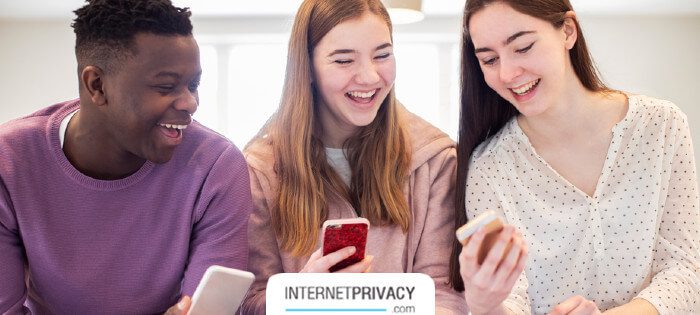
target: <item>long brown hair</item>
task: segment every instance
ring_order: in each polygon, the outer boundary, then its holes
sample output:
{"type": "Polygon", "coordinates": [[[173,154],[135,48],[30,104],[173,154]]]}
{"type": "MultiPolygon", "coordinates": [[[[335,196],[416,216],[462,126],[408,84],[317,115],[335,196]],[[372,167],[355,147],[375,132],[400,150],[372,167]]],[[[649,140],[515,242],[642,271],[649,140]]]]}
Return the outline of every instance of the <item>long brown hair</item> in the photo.
{"type": "MultiPolygon", "coordinates": [[[[473,15],[491,3],[502,2],[519,12],[551,23],[555,28],[563,27],[566,12],[574,10],[569,0],[467,0],[464,11],[463,24],[461,64],[461,105],[459,127],[458,156],[456,182],[455,209],[455,229],[467,222],[465,203],[466,191],[466,183],[470,158],[473,150],[490,136],[495,134],[511,119],[519,113],[514,106],[500,96],[487,85],[475,54],[475,48],[469,33],[469,21],[473,15]]],[[[609,91],[601,79],[591,57],[578,21],[574,19],[577,32],[577,39],[569,54],[574,71],[585,88],[591,91],[609,91]]],[[[450,263],[450,283],[458,291],[464,291],[464,284],[460,275],[458,259],[462,246],[455,238],[450,263]]]]}
{"type": "Polygon", "coordinates": [[[313,84],[312,55],[314,48],[329,31],[339,24],[359,17],[368,12],[383,18],[391,34],[392,28],[388,13],[379,0],[305,0],[301,5],[295,18],[288,47],[288,58],[282,100],[277,111],[251,143],[269,141],[273,146],[275,169],[279,182],[276,199],[271,208],[272,225],[280,241],[281,248],[295,255],[307,255],[316,247],[318,231],[322,223],[328,216],[328,205],[330,194],[335,194],[348,201],[361,216],[366,217],[373,225],[398,224],[406,232],[411,222],[411,213],[401,187],[407,179],[410,154],[403,127],[400,123],[393,88],[383,102],[373,122],[359,129],[357,133],[345,141],[344,146],[352,171],[350,188],[346,186],[327,161],[324,147],[320,135],[323,131],[318,119],[318,95],[313,84]]]}

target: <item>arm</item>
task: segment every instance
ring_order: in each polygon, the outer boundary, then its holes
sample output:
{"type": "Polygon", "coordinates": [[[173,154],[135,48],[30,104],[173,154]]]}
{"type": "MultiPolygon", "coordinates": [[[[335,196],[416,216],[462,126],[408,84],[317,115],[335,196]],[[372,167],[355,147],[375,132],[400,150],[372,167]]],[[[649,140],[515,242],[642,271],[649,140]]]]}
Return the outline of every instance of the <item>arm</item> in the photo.
{"type": "MultiPolygon", "coordinates": [[[[569,298],[554,307],[552,311],[548,315],[581,314],[601,314],[601,313],[596,304],[592,301],[588,300],[580,295],[576,295],[569,298]]],[[[659,314],[651,303],[643,299],[634,299],[628,303],[604,312],[604,314],[613,315],[624,315],[628,314],[643,315],[657,315],[659,314]]]]}
{"type": "Polygon", "coordinates": [[[452,241],[455,236],[452,228],[454,219],[453,210],[454,191],[453,178],[456,165],[455,149],[451,148],[442,152],[430,160],[428,167],[421,167],[413,174],[417,178],[424,178],[420,180],[427,183],[430,187],[413,187],[412,192],[428,191],[427,202],[427,211],[422,232],[420,232],[421,239],[417,240],[418,245],[413,263],[413,271],[426,274],[433,278],[436,286],[436,314],[467,314],[466,303],[462,296],[448,285],[449,265],[449,260],[452,241]]]}
{"type": "Polygon", "coordinates": [[[266,287],[269,277],[275,274],[284,272],[279,252],[276,236],[271,224],[270,212],[268,204],[265,197],[265,191],[271,191],[268,182],[262,173],[250,167],[250,182],[254,206],[249,223],[249,238],[256,241],[249,244],[250,263],[249,261],[250,271],[254,273],[256,278],[250,289],[248,294],[241,306],[240,311],[241,314],[265,314],[266,304],[266,287]]]}
{"type": "Polygon", "coordinates": [[[201,218],[195,221],[190,243],[190,257],[183,284],[183,294],[191,296],[207,268],[212,265],[219,265],[243,270],[247,269],[248,250],[247,233],[248,217],[253,206],[250,193],[249,178],[245,161],[241,153],[234,146],[230,146],[221,155],[211,169],[200,192],[200,199],[197,205],[197,216],[201,218]]]}
{"type": "MultiPolygon", "coordinates": [[[[473,218],[481,212],[487,210],[493,210],[503,218],[506,218],[503,207],[501,206],[498,195],[491,186],[487,175],[477,166],[472,163],[469,167],[466,192],[466,208],[468,218],[473,218]]],[[[522,272],[516,281],[508,296],[494,312],[494,314],[530,314],[531,308],[527,292],[528,282],[525,272],[522,272]]]]}
{"type": "Polygon", "coordinates": [[[23,247],[19,233],[10,197],[1,178],[0,180],[0,267],[0,306],[0,314],[25,314],[29,312],[24,303],[27,297],[27,290],[24,279],[25,275],[24,270],[25,260],[23,247]]]}
{"type": "MultiPolygon", "coordinates": [[[[668,182],[668,188],[661,192],[666,194],[666,199],[662,202],[663,206],[657,233],[651,269],[653,277],[649,286],[642,290],[636,298],[646,300],[660,313],[700,313],[700,206],[698,202],[698,189],[693,149],[690,133],[685,116],[681,114],[676,119],[675,124],[670,124],[670,135],[675,141],[670,162],[666,169],[669,175],[668,182]]],[[[625,305],[620,308],[634,307],[625,305]]]]}
{"type": "Polygon", "coordinates": [[[627,314],[650,315],[658,315],[659,313],[654,306],[649,302],[643,299],[639,298],[634,298],[631,302],[609,310],[603,313],[609,315],[623,315],[627,314]]]}

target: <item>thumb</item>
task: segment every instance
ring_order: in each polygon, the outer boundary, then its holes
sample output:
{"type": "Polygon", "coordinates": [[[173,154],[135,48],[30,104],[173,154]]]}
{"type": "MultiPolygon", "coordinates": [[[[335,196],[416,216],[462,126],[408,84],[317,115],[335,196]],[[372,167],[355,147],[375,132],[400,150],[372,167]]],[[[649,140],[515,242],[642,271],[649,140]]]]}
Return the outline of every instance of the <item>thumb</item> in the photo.
{"type": "Polygon", "coordinates": [[[189,310],[191,303],[191,298],[188,296],[186,295],[181,298],[182,299],[178,302],[177,307],[178,309],[184,312],[186,312],[189,310]]]}

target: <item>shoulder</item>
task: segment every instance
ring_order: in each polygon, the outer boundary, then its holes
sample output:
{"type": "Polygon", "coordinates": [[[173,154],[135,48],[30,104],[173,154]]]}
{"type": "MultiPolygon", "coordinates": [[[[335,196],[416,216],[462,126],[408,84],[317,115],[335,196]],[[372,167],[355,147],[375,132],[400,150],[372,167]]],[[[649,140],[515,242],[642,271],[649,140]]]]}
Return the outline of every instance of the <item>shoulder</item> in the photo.
{"type": "Polygon", "coordinates": [[[687,117],[678,106],[670,101],[651,97],[643,95],[629,95],[629,99],[630,113],[635,116],[632,118],[642,119],[646,121],[658,122],[659,121],[686,121],[687,117]]]}
{"type": "Polygon", "coordinates": [[[254,139],[244,148],[243,154],[249,167],[257,172],[262,172],[268,174],[273,172],[275,160],[272,142],[266,135],[254,139]]]}
{"type": "Polygon", "coordinates": [[[53,117],[62,113],[70,111],[69,109],[73,107],[77,109],[78,103],[76,99],[71,101],[63,102],[46,107],[28,115],[14,119],[0,125],[0,141],[7,139],[20,139],[27,136],[35,134],[44,135],[47,127],[53,117]]]}
{"type": "Polygon", "coordinates": [[[185,131],[185,138],[181,146],[177,149],[179,154],[177,154],[178,158],[182,159],[191,165],[201,165],[206,167],[210,167],[215,164],[228,163],[232,167],[245,165],[245,161],[241,152],[233,143],[232,141],[212,130],[202,125],[198,121],[193,121],[185,131]]]}
{"type": "Polygon", "coordinates": [[[50,136],[52,131],[56,131],[56,138],[61,119],[70,112],[78,108],[78,101],[74,100],[57,104],[47,107],[28,115],[14,119],[0,125],[0,159],[7,161],[11,159],[28,159],[50,148],[50,136]]]}
{"type": "Polygon", "coordinates": [[[515,116],[508,122],[496,133],[486,139],[473,150],[470,160],[470,168],[493,164],[497,163],[497,160],[515,153],[527,147],[527,141],[526,137],[522,132],[517,125],[517,120],[515,116]]]}

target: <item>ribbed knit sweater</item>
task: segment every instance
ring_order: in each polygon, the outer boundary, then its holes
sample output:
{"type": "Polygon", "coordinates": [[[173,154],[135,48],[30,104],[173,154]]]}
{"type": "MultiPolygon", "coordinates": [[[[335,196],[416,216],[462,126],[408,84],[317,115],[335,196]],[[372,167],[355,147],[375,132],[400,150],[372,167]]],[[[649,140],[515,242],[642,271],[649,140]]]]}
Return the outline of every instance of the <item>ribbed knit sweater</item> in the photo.
{"type": "Polygon", "coordinates": [[[177,147],[171,160],[163,165],[147,162],[135,173],[123,179],[106,181],[89,178],[73,167],[62,151],[59,139],[59,127],[63,117],[79,108],[78,100],[51,106],[28,116],[0,125],[0,314],[16,314],[30,311],[35,314],[132,314],[161,313],[177,302],[181,294],[191,295],[207,267],[213,264],[245,269],[247,262],[247,220],[252,207],[246,163],[240,152],[230,141],[194,122],[183,132],[183,142],[177,147]]]}

